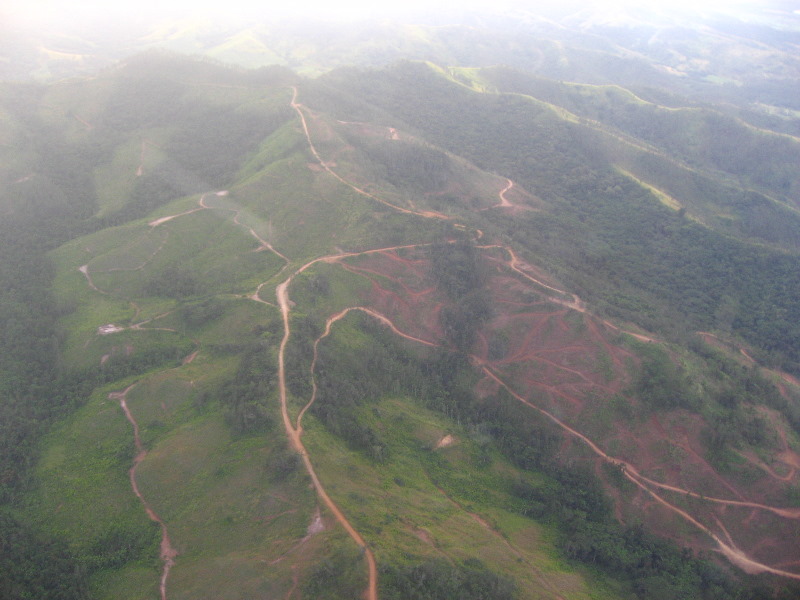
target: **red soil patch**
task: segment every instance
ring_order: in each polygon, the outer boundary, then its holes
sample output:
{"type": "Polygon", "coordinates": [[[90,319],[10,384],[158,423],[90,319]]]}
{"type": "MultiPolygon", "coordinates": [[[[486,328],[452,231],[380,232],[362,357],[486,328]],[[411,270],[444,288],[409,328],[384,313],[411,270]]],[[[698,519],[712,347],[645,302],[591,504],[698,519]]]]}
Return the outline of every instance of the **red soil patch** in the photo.
{"type": "MultiPolygon", "coordinates": [[[[630,368],[639,362],[634,353],[618,344],[619,328],[589,313],[581,303],[556,287],[542,274],[497,247],[485,247],[495,316],[479,333],[472,352],[473,362],[485,372],[476,389],[479,398],[490,399],[503,385],[576,430],[584,432],[607,457],[592,455],[593,466],[615,501],[615,513],[621,521],[645,520],[653,530],[698,550],[717,550],[720,546],[726,557],[745,569],[758,570],[765,566],[782,564],[791,571],[800,561],[800,519],[783,517],[760,507],[779,502],[786,482],[768,468],[752,467],[761,477],[746,486],[716,471],[706,458],[701,434],[707,425],[699,415],[683,411],[656,414],[641,423],[623,418],[609,403],[615,397],[630,405],[631,414],[642,414],[638,400],[625,396],[633,379],[630,368]],[[637,488],[624,492],[611,486],[599,465],[610,460],[631,465],[627,478],[636,481],[637,488]],[[716,537],[713,543],[704,530],[716,537]]],[[[402,333],[435,343],[444,343],[438,314],[447,301],[428,280],[429,265],[424,252],[386,250],[341,260],[341,266],[370,280],[370,286],[362,298],[363,306],[383,315],[402,333]]],[[[566,460],[587,461],[586,446],[568,435],[561,453],[566,460]]],[[[784,443],[776,451],[774,459],[792,471],[793,481],[800,457],[784,443]]]]}
{"type": "MultiPolygon", "coordinates": [[[[771,573],[800,580],[800,574],[777,567],[795,568],[800,561],[800,549],[797,545],[800,509],[785,509],[767,504],[778,499],[786,484],[767,469],[743,462],[751,471],[721,474],[705,459],[701,435],[706,425],[700,416],[676,411],[639,423],[614,406],[629,405],[629,415],[642,414],[637,399],[624,397],[632,378],[629,369],[638,359],[617,343],[621,328],[592,314],[583,302],[504,246],[482,247],[492,271],[490,285],[496,317],[483,328],[473,349],[473,363],[485,375],[478,385],[478,393],[488,400],[493,392],[503,387],[512,397],[550,421],[564,433],[563,460],[602,462],[615,466],[630,484],[630,491],[617,494],[617,514],[624,520],[644,519],[653,529],[692,547],[715,550],[748,573],[771,573]]],[[[338,258],[336,262],[371,281],[360,307],[349,307],[330,318],[334,320],[357,308],[386,323],[395,333],[429,344],[443,343],[438,314],[446,301],[425,278],[428,268],[423,254],[385,250],[338,258]]],[[[350,173],[344,177],[331,169],[332,159],[352,153],[333,127],[298,102],[295,88],[291,106],[297,111],[311,150],[322,169],[358,193],[399,212],[430,218],[448,219],[440,213],[416,210],[410,200],[390,201],[373,193],[365,182],[362,189],[350,173]]],[[[290,440],[302,451],[301,428],[291,426],[286,408],[282,353],[289,335],[287,287],[291,278],[276,289],[283,314],[286,334],[281,345],[280,375],[282,413],[290,440]]],[[[306,456],[306,467],[322,498],[358,545],[366,546],[322,488],[306,456]]],[[[514,206],[511,181],[499,191],[496,209],[509,210],[514,206]]],[[[375,567],[371,552],[364,550],[370,566],[370,598],[377,598],[375,567]]],[[[624,331],[643,342],[657,342],[642,332],[624,331]]],[[[792,450],[784,446],[778,454],[793,463],[792,450]]],[[[743,360],[752,361],[752,357],[741,351],[743,360]]],[[[783,376],[788,386],[797,383],[783,376]]]]}

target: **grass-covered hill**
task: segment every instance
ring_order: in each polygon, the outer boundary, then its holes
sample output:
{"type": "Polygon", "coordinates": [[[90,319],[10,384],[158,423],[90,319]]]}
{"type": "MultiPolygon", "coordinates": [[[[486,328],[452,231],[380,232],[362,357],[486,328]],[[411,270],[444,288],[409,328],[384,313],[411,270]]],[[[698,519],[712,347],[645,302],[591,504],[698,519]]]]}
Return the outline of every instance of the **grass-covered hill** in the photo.
{"type": "Polygon", "coordinates": [[[463,69],[410,61],[377,70],[339,69],[312,81],[280,67],[246,70],[152,51],[88,78],[45,85],[4,83],[0,97],[0,178],[0,294],[0,591],[4,598],[708,598],[790,598],[797,594],[800,448],[800,285],[797,266],[797,141],[709,108],[667,107],[618,87],[567,84],[506,69],[463,69]],[[742,170],[701,141],[724,130],[729,150],[741,139],[760,167],[742,170]],[[681,126],[694,136],[668,135],[681,126]]]}

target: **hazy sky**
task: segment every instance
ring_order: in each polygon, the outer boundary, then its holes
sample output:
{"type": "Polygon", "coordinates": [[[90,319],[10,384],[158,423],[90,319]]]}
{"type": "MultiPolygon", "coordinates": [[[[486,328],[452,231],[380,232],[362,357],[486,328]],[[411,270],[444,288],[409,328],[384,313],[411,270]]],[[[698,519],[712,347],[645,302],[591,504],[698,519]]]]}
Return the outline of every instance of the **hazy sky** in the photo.
{"type": "MultiPolygon", "coordinates": [[[[404,0],[390,5],[368,0],[291,0],[279,2],[267,2],[256,0],[0,0],[0,10],[5,19],[20,23],[31,24],[42,22],[53,24],[128,18],[139,16],[144,17],[162,16],[166,17],[189,16],[200,14],[225,15],[237,15],[260,14],[264,16],[314,16],[338,20],[351,20],[364,17],[382,16],[391,11],[407,12],[433,8],[470,9],[485,7],[495,10],[510,7],[528,6],[534,9],[548,3],[560,5],[569,4],[579,5],[579,1],[540,0],[536,1],[512,0],[404,0]]],[[[603,4],[613,5],[627,2],[639,6],[646,5],[658,7],[682,7],[688,9],[719,9],[742,3],[738,0],[635,0],[601,0],[603,4]]],[[[600,2],[590,2],[586,3],[597,7],[600,2]]]]}

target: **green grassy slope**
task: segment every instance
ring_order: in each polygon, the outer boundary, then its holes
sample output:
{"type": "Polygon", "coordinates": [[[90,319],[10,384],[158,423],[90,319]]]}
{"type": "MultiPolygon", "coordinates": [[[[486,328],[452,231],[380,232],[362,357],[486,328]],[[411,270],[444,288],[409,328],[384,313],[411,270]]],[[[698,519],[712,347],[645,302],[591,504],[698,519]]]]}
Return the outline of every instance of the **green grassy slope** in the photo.
{"type": "MultiPolygon", "coordinates": [[[[700,551],[715,548],[710,537],[654,504],[613,466],[614,459],[635,463],[644,475],[715,494],[752,484],[752,499],[779,505],[792,501],[800,415],[791,378],[739,366],[730,356],[689,339],[699,329],[750,343],[752,355],[797,372],[799,307],[795,247],[780,235],[763,245],[722,226],[719,201],[732,182],[711,185],[709,157],[689,154],[669,162],[678,142],[663,143],[649,179],[641,166],[655,142],[610,118],[606,121],[565,100],[491,91],[487,73],[447,71],[418,62],[379,71],[340,71],[313,82],[278,69],[248,73],[205,62],[151,53],[91,81],[38,89],[28,107],[20,105],[25,89],[4,105],[4,129],[21,140],[31,127],[31,146],[4,167],[4,176],[35,175],[4,190],[1,207],[31,239],[40,273],[12,308],[49,317],[33,332],[49,375],[24,391],[38,394],[52,429],[27,429],[23,454],[29,466],[2,479],[15,498],[4,509],[36,535],[59,541],[72,558],[81,591],[69,597],[140,598],[156,596],[163,577],[169,598],[354,598],[367,586],[365,555],[313,487],[300,458],[290,447],[281,413],[279,364],[285,359],[289,429],[298,429],[319,481],[377,559],[380,598],[438,597],[555,598],[646,598],[658,588],[668,598],[755,598],[752,586],[652,535],[663,534],[700,551]],[[658,179],[695,161],[699,172],[690,192],[668,187],[658,179]],[[647,188],[649,184],[688,209],[678,213],[647,188]],[[674,470],[689,449],[697,454],[684,474],[674,470]],[[670,444],[668,432],[686,431],[686,447],[670,444]],[[284,316],[276,293],[291,277],[284,316]],[[569,428],[591,436],[604,458],[569,428]],[[54,209],[63,219],[36,227],[54,209]]],[[[716,506],[668,497],[709,527],[721,522],[758,551],[762,535],[776,535],[775,554],[787,552],[792,528],[759,516],[752,532],[716,506]]],[[[588,107],[648,105],[619,90],[580,88],[588,107]]],[[[11,376],[15,363],[3,364],[3,410],[28,423],[11,376]]],[[[765,232],[774,220],[793,213],[787,203],[765,200],[765,232]]],[[[772,565],[780,561],[766,552],[752,556],[772,565]]],[[[1,241],[20,239],[6,226],[1,241]]],[[[749,221],[744,208],[731,218],[749,221]]]]}

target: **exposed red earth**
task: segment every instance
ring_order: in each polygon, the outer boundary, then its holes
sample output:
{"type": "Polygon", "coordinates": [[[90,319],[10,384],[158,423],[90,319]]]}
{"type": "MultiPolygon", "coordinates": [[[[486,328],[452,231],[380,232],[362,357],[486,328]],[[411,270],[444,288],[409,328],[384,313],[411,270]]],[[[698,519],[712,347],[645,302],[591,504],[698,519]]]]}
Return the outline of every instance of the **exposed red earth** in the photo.
{"type": "MultiPolygon", "coordinates": [[[[608,340],[617,330],[577,308],[554,309],[552,299],[525,302],[514,298],[514,291],[525,292],[525,279],[532,279],[538,287],[543,283],[519,271],[518,260],[513,255],[506,265],[509,271],[525,278],[489,286],[496,291],[495,305],[498,313],[490,327],[512,331],[507,356],[494,361],[487,360],[485,342],[479,341],[473,359],[487,377],[479,387],[487,392],[493,385],[506,388],[514,397],[551,420],[568,435],[584,443],[602,460],[622,470],[625,476],[658,505],[710,537],[715,547],[733,563],[749,573],[766,572],[800,580],[800,575],[753,559],[733,541],[732,527],[723,523],[724,514],[713,514],[711,526],[702,522],[702,518],[668,500],[658,490],[690,497],[707,506],[741,507],[791,520],[800,519],[800,509],[786,509],[747,499],[704,461],[699,453],[693,451],[694,461],[688,462],[705,470],[702,480],[710,476],[737,498],[716,497],[680,486],[662,482],[642,474],[643,468],[654,468],[648,462],[657,462],[660,458],[650,451],[641,455],[647,459],[642,467],[630,459],[623,459],[607,453],[593,439],[563,421],[587,411],[587,399],[598,393],[604,397],[621,392],[629,378],[625,368],[626,361],[634,360],[634,354],[608,340]],[[602,376],[592,368],[598,349],[610,353],[613,376],[602,376]],[[533,376],[527,364],[544,373],[533,376]],[[536,404],[527,398],[538,396],[536,404]],[[560,419],[552,411],[565,415],[560,419]],[[573,322],[566,322],[570,314],[573,322]]],[[[320,258],[301,267],[299,273],[317,262],[335,263],[371,279],[373,284],[366,296],[364,305],[345,309],[328,318],[324,334],[316,342],[329,335],[333,325],[353,309],[365,312],[385,324],[398,335],[425,345],[434,345],[442,338],[435,318],[429,318],[442,303],[424,281],[425,259],[404,246],[402,258],[394,248],[320,258]]],[[[310,461],[299,439],[302,432],[302,416],[314,400],[315,392],[292,426],[282,399],[286,429],[310,469],[310,461]]],[[[288,307],[287,288],[290,280],[279,286],[279,305],[288,307]]],[[[655,428],[657,440],[669,443],[672,437],[660,426],[655,428]]],[[[363,538],[350,534],[360,545],[363,538]]],[[[288,308],[284,313],[288,332],[288,308]]],[[[548,289],[559,291],[545,283],[548,289]]]]}
{"type": "Polygon", "coordinates": [[[515,184],[509,179],[507,181],[508,183],[506,187],[499,193],[500,203],[498,207],[511,207],[514,205],[507,199],[506,194],[515,184]]]}
{"type": "MultiPolygon", "coordinates": [[[[542,271],[520,259],[512,249],[498,244],[479,247],[491,272],[488,288],[491,292],[495,316],[480,332],[470,358],[482,377],[476,392],[485,399],[501,389],[554,424],[564,433],[563,458],[593,462],[617,502],[616,513],[621,520],[644,518],[657,531],[698,549],[713,548],[744,571],[800,579],[800,509],[779,506],[773,498],[784,486],[797,483],[800,460],[785,439],[771,466],[758,457],[745,457],[764,477],[746,488],[716,472],[704,458],[700,435],[704,425],[701,417],[676,410],[639,423],[615,415],[612,401],[628,403],[636,410],[638,401],[625,395],[638,359],[620,340],[623,333],[649,343],[657,341],[644,333],[629,331],[593,315],[578,297],[562,288],[542,271]],[[619,470],[636,492],[624,492],[610,485],[599,468],[604,463],[619,470]],[[499,335],[505,339],[505,349],[499,357],[490,353],[490,340],[499,335]],[[689,525],[697,535],[687,535],[674,525],[679,521],[689,525]],[[775,473],[775,460],[790,467],[785,474],[775,473]]],[[[315,344],[312,380],[316,363],[316,346],[347,313],[356,310],[371,316],[411,343],[430,346],[444,344],[438,313],[447,301],[428,281],[429,262],[421,246],[411,245],[319,256],[296,268],[275,290],[285,330],[278,352],[279,399],[283,424],[292,448],[298,453],[322,503],[365,554],[369,582],[363,598],[377,600],[377,565],[369,545],[325,491],[302,440],[302,418],[316,398],[316,387],[293,423],[287,405],[285,351],[291,335],[290,287],[295,277],[318,263],[335,264],[370,281],[357,306],[341,307],[327,318],[325,330],[315,344]]],[[[436,211],[420,211],[398,206],[347,181],[335,171],[333,162],[323,160],[312,140],[303,105],[298,103],[295,87],[290,106],[296,111],[312,154],[320,169],[356,192],[396,211],[423,218],[449,219],[436,211]]],[[[152,511],[136,487],[135,468],[146,455],[138,436],[138,427],[124,400],[129,389],[114,394],[132,425],[138,453],[130,472],[131,484],[151,518],[162,526],[162,600],[166,600],[166,581],[175,557],[163,522],[152,511]]],[[[204,193],[197,208],[149,222],[152,229],[202,209],[232,210],[235,223],[248,230],[263,250],[270,250],[290,265],[292,261],[277,251],[251,228],[240,223],[238,209],[208,206],[204,193]]],[[[513,183],[509,180],[499,195],[500,207],[508,208],[513,183]]],[[[93,284],[87,264],[79,267],[93,291],[108,294],[93,284]]],[[[259,291],[276,277],[261,284],[250,298],[262,302],[259,291]]]]}
{"type": "MultiPolygon", "coordinates": [[[[636,361],[633,353],[613,342],[618,329],[588,313],[579,301],[541,297],[541,288],[560,293],[564,292],[527,274],[512,253],[505,263],[506,273],[497,272],[488,288],[493,289],[496,315],[474,347],[473,361],[486,374],[478,389],[486,395],[502,386],[520,401],[547,417],[569,436],[583,443],[600,459],[616,467],[650,499],[663,509],[710,537],[715,548],[746,572],[766,572],[800,580],[800,575],[757,559],[768,548],[773,555],[797,556],[795,532],[800,509],[776,506],[760,501],[719,474],[703,459],[698,434],[703,422],[697,417],[684,419],[683,435],[676,435],[676,427],[650,423],[634,434],[623,422],[611,429],[616,433],[607,440],[588,437],[577,425],[590,415],[604,410],[602,405],[616,394],[623,394],[630,377],[625,364],[636,361]],[[681,472],[668,472],[666,482],[645,474],[649,471],[665,471],[668,465],[664,450],[655,451],[659,445],[685,451],[681,472]],[[487,355],[487,337],[497,331],[506,331],[508,350],[505,356],[491,361],[487,355]],[[734,507],[751,510],[750,525],[758,520],[763,537],[745,545],[750,536],[736,514],[729,512],[734,507]],[[616,456],[601,447],[617,437],[631,446],[631,450],[616,456]],[[692,498],[700,507],[688,508],[675,504],[680,496],[692,498]],[[598,368],[599,354],[606,353],[605,376],[598,368]],[[753,547],[754,557],[747,553],[747,546],[753,547]],[[675,494],[677,500],[671,500],[665,493],[675,494]],[[530,292],[539,292],[537,300],[530,292]]],[[[341,265],[374,281],[364,305],[379,307],[382,315],[389,315],[404,332],[415,323],[420,330],[414,336],[435,341],[442,334],[431,324],[425,336],[423,322],[434,322],[428,288],[421,276],[414,285],[409,278],[425,272],[420,255],[388,258],[389,250],[345,262],[341,265]],[[410,266],[400,278],[397,273],[397,264],[404,261],[410,266]]]]}
{"type": "MultiPolygon", "coordinates": [[[[508,258],[489,254],[486,259],[499,265],[489,288],[495,293],[496,318],[480,337],[473,360],[486,376],[478,388],[487,395],[502,387],[523,403],[547,417],[565,432],[567,438],[579,440],[601,460],[617,468],[641,491],[633,499],[614,493],[636,515],[636,505],[649,498],[650,512],[660,505],[663,535],[674,535],[670,515],[690,524],[701,534],[700,539],[678,539],[682,543],[704,549],[703,534],[713,541],[712,546],[747,573],[766,572],[800,580],[800,574],[780,569],[750,556],[734,543],[734,536],[745,541],[754,534],[753,520],[759,520],[762,539],[749,544],[755,557],[762,546],[781,547],[782,564],[796,564],[799,515],[794,510],[768,504],[746,494],[715,471],[703,458],[698,436],[704,425],[701,418],[675,414],[675,422],[684,416],[684,423],[671,429],[639,427],[635,434],[627,424],[618,420],[608,429],[621,434],[592,439],[577,428],[577,422],[588,422],[608,412],[606,405],[613,396],[621,397],[631,378],[628,365],[636,362],[635,356],[615,340],[622,332],[646,343],[658,340],[641,332],[629,331],[592,315],[577,296],[559,288],[538,270],[520,260],[510,247],[485,245],[484,250],[500,249],[508,258]],[[507,332],[509,349],[501,360],[487,360],[487,334],[499,329],[507,332]],[[667,500],[662,494],[671,493],[694,500],[701,507],[685,509],[667,500]],[[751,509],[752,513],[742,528],[742,520],[728,514],[732,506],[751,509]],[[676,473],[670,447],[687,454],[676,473]],[[616,437],[623,452],[617,457],[602,449],[600,444],[612,446],[616,437]],[[665,475],[667,482],[644,474],[652,471],[665,475]],[[765,513],[778,517],[781,522],[770,526],[765,513]],[[683,430],[682,442],[675,443],[674,429],[683,430]],[[566,310],[554,310],[554,304],[566,310]]],[[[412,286],[407,279],[425,270],[420,256],[412,269],[413,260],[397,255],[387,264],[388,250],[366,253],[357,261],[343,255],[336,262],[371,279],[371,292],[359,309],[372,305],[384,319],[394,322],[397,328],[423,340],[440,339],[436,295],[421,282],[412,286]],[[396,275],[396,265],[403,262],[402,277],[396,275]]],[[[325,163],[315,148],[294,88],[292,106],[298,113],[312,154],[326,171],[356,191],[381,202],[379,198],[342,179],[325,163]]],[[[513,187],[510,180],[500,196],[500,206],[509,202],[503,196],[513,187]]],[[[285,294],[288,281],[279,288],[279,296],[285,294]]],[[[409,210],[382,202],[402,212],[409,210]]],[[[292,426],[285,415],[287,430],[292,426]]],[[[433,216],[415,211],[421,217],[433,216]]],[[[635,398],[625,399],[635,405],[635,398]]]]}

